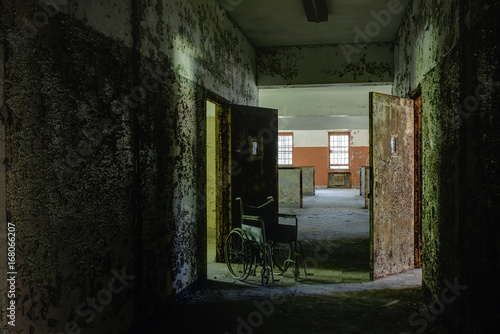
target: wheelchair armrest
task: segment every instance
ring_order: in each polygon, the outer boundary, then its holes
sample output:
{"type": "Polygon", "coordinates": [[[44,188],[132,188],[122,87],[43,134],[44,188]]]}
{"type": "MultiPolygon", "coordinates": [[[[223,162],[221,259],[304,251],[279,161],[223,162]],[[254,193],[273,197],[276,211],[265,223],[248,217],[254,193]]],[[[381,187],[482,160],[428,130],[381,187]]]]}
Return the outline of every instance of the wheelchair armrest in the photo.
{"type": "Polygon", "coordinates": [[[257,221],[261,222],[262,220],[263,219],[259,216],[249,215],[242,215],[242,218],[241,218],[244,222],[245,220],[248,221],[257,221]]]}

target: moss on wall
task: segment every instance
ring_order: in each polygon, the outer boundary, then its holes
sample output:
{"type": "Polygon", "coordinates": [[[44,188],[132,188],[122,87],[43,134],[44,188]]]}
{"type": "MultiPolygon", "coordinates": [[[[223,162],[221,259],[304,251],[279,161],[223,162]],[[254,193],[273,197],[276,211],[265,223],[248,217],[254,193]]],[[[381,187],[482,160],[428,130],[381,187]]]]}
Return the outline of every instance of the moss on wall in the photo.
{"type": "Polygon", "coordinates": [[[480,0],[477,4],[471,0],[468,5],[477,20],[464,35],[462,67],[462,83],[459,109],[462,113],[464,145],[462,159],[464,173],[460,181],[462,190],[462,202],[460,206],[461,221],[459,234],[460,244],[460,271],[464,281],[470,288],[470,293],[465,294],[459,309],[459,316],[462,332],[492,332],[500,326],[500,306],[498,302],[500,294],[497,288],[500,265],[500,227],[498,223],[498,210],[500,202],[500,184],[498,180],[498,168],[500,161],[498,154],[500,150],[500,75],[500,50],[499,43],[500,25],[498,21],[500,14],[500,3],[480,0]]]}
{"type": "Polygon", "coordinates": [[[459,0],[443,0],[438,7],[434,2],[414,0],[410,4],[395,41],[394,52],[394,94],[398,96],[407,96],[413,93],[422,81],[426,73],[442,62],[443,58],[457,43],[460,36],[460,29],[459,0]]]}
{"type": "Polygon", "coordinates": [[[498,289],[494,288],[497,278],[493,272],[498,269],[500,243],[496,210],[500,202],[498,184],[495,171],[499,163],[497,155],[500,139],[498,134],[499,120],[498,116],[500,77],[498,35],[500,31],[498,20],[500,5],[493,1],[442,1],[439,7],[425,1],[415,0],[410,6],[396,41],[394,91],[396,95],[408,96],[421,89],[423,106],[422,136],[423,160],[423,283],[435,299],[442,299],[442,292],[450,292],[448,283],[461,285],[458,298],[445,305],[444,316],[455,332],[465,333],[476,332],[490,332],[498,327],[498,289]]]}
{"type": "Polygon", "coordinates": [[[435,295],[439,295],[444,279],[452,279],[458,276],[458,269],[457,264],[458,250],[456,246],[459,217],[457,205],[459,201],[458,193],[459,181],[458,171],[461,163],[459,156],[462,143],[460,137],[460,116],[453,106],[460,96],[460,86],[459,55],[456,49],[443,60],[443,65],[435,68],[426,75],[422,85],[423,116],[422,121],[422,178],[423,200],[422,204],[423,214],[423,243],[425,247],[423,253],[423,281],[435,295]],[[442,84],[448,82],[447,86],[442,84]]]}

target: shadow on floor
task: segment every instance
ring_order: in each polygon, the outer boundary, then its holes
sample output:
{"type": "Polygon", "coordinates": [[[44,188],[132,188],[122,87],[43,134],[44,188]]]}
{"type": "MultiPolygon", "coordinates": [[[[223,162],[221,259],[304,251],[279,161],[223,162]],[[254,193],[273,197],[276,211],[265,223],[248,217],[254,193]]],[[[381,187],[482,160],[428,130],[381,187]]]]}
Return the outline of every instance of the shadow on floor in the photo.
{"type": "Polygon", "coordinates": [[[370,282],[369,210],[363,209],[363,200],[355,188],[338,191],[324,190],[318,191],[318,195],[304,198],[304,208],[279,210],[283,212],[298,214],[299,223],[299,239],[303,241],[305,259],[308,271],[315,275],[305,277],[302,268],[299,281],[295,281],[291,270],[281,275],[276,274],[276,283],[266,287],[261,286],[260,275],[250,276],[244,283],[231,277],[225,263],[212,263],[208,265],[207,283],[203,288],[193,292],[181,302],[159,310],[157,314],[133,333],[218,333],[222,334],[285,333],[418,333],[446,333],[438,317],[431,322],[417,312],[427,306],[421,285],[421,269],[370,282]]]}
{"type": "Polygon", "coordinates": [[[289,333],[396,333],[400,334],[421,332],[430,333],[446,333],[438,317],[432,323],[417,314],[418,309],[426,306],[421,287],[401,289],[344,292],[307,296],[298,296],[290,290],[268,288],[266,293],[259,295],[239,295],[235,298],[229,298],[220,293],[221,281],[210,287],[193,295],[182,303],[160,310],[155,318],[142,325],[135,332],[156,334],[165,333],[217,333],[221,334],[246,333],[289,333]]]}

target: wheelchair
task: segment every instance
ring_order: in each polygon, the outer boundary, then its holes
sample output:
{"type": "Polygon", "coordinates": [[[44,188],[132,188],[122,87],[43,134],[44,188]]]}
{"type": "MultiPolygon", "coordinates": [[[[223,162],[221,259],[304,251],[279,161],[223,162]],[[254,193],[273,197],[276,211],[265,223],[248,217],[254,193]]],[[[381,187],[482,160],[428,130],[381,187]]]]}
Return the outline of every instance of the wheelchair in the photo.
{"type": "Polygon", "coordinates": [[[261,267],[261,284],[265,286],[276,281],[274,273],[274,267],[278,270],[280,274],[284,274],[289,268],[293,266],[294,280],[298,280],[300,273],[298,257],[302,258],[305,277],[309,276],[304,262],[302,243],[297,239],[298,223],[296,215],[277,213],[278,218],[290,219],[294,220],[295,225],[276,224],[274,205],[274,198],[270,195],[265,203],[259,206],[252,206],[244,203],[240,197],[235,199],[240,202],[240,219],[241,227],[232,229],[226,239],[224,250],[225,261],[230,273],[234,278],[244,281],[250,275],[256,276],[258,267],[261,267]]]}

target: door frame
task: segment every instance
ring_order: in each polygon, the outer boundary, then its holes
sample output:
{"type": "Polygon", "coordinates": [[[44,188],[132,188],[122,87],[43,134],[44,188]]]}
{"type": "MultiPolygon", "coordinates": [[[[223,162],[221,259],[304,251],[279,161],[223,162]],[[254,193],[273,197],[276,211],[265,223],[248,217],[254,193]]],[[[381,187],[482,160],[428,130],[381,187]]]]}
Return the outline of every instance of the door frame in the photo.
{"type": "MultiPolygon", "coordinates": [[[[230,164],[230,116],[228,112],[229,102],[216,94],[207,91],[205,95],[205,110],[204,117],[206,118],[206,103],[208,100],[216,105],[215,118],[216,144],[216,262],[224,262],[224,246],[225,240],[231,229],[230,208],[230,172],[229,168],[230,164]]],[[[205,176],[205,199],[207,193],[206,180],[205,176]]],[[[204,170],[206,171],[207,165],[205,160],[204,170]]],[[[206,148],[206,137],[205,135],[204,143],[206,148]]],[[[206,134],[206,119],[204,125],[206,134]]],[[[206,228],[206,216],[204,222],[206,228]]]]}
{"type": "Polygon", "coordinates": [[[415,216],[414,227],[414,268],[422,268],[423,260],[423,250],[422,227],[422,193],[423,195],[422,162],[423,153],[422,150],[422,95],[420,89],[412,97],[415,102],[414,105],[414,123],[415,127],[414,134],[415,160],[414,178],[415,182],[414,189],[414,212],[415,216]]]}

